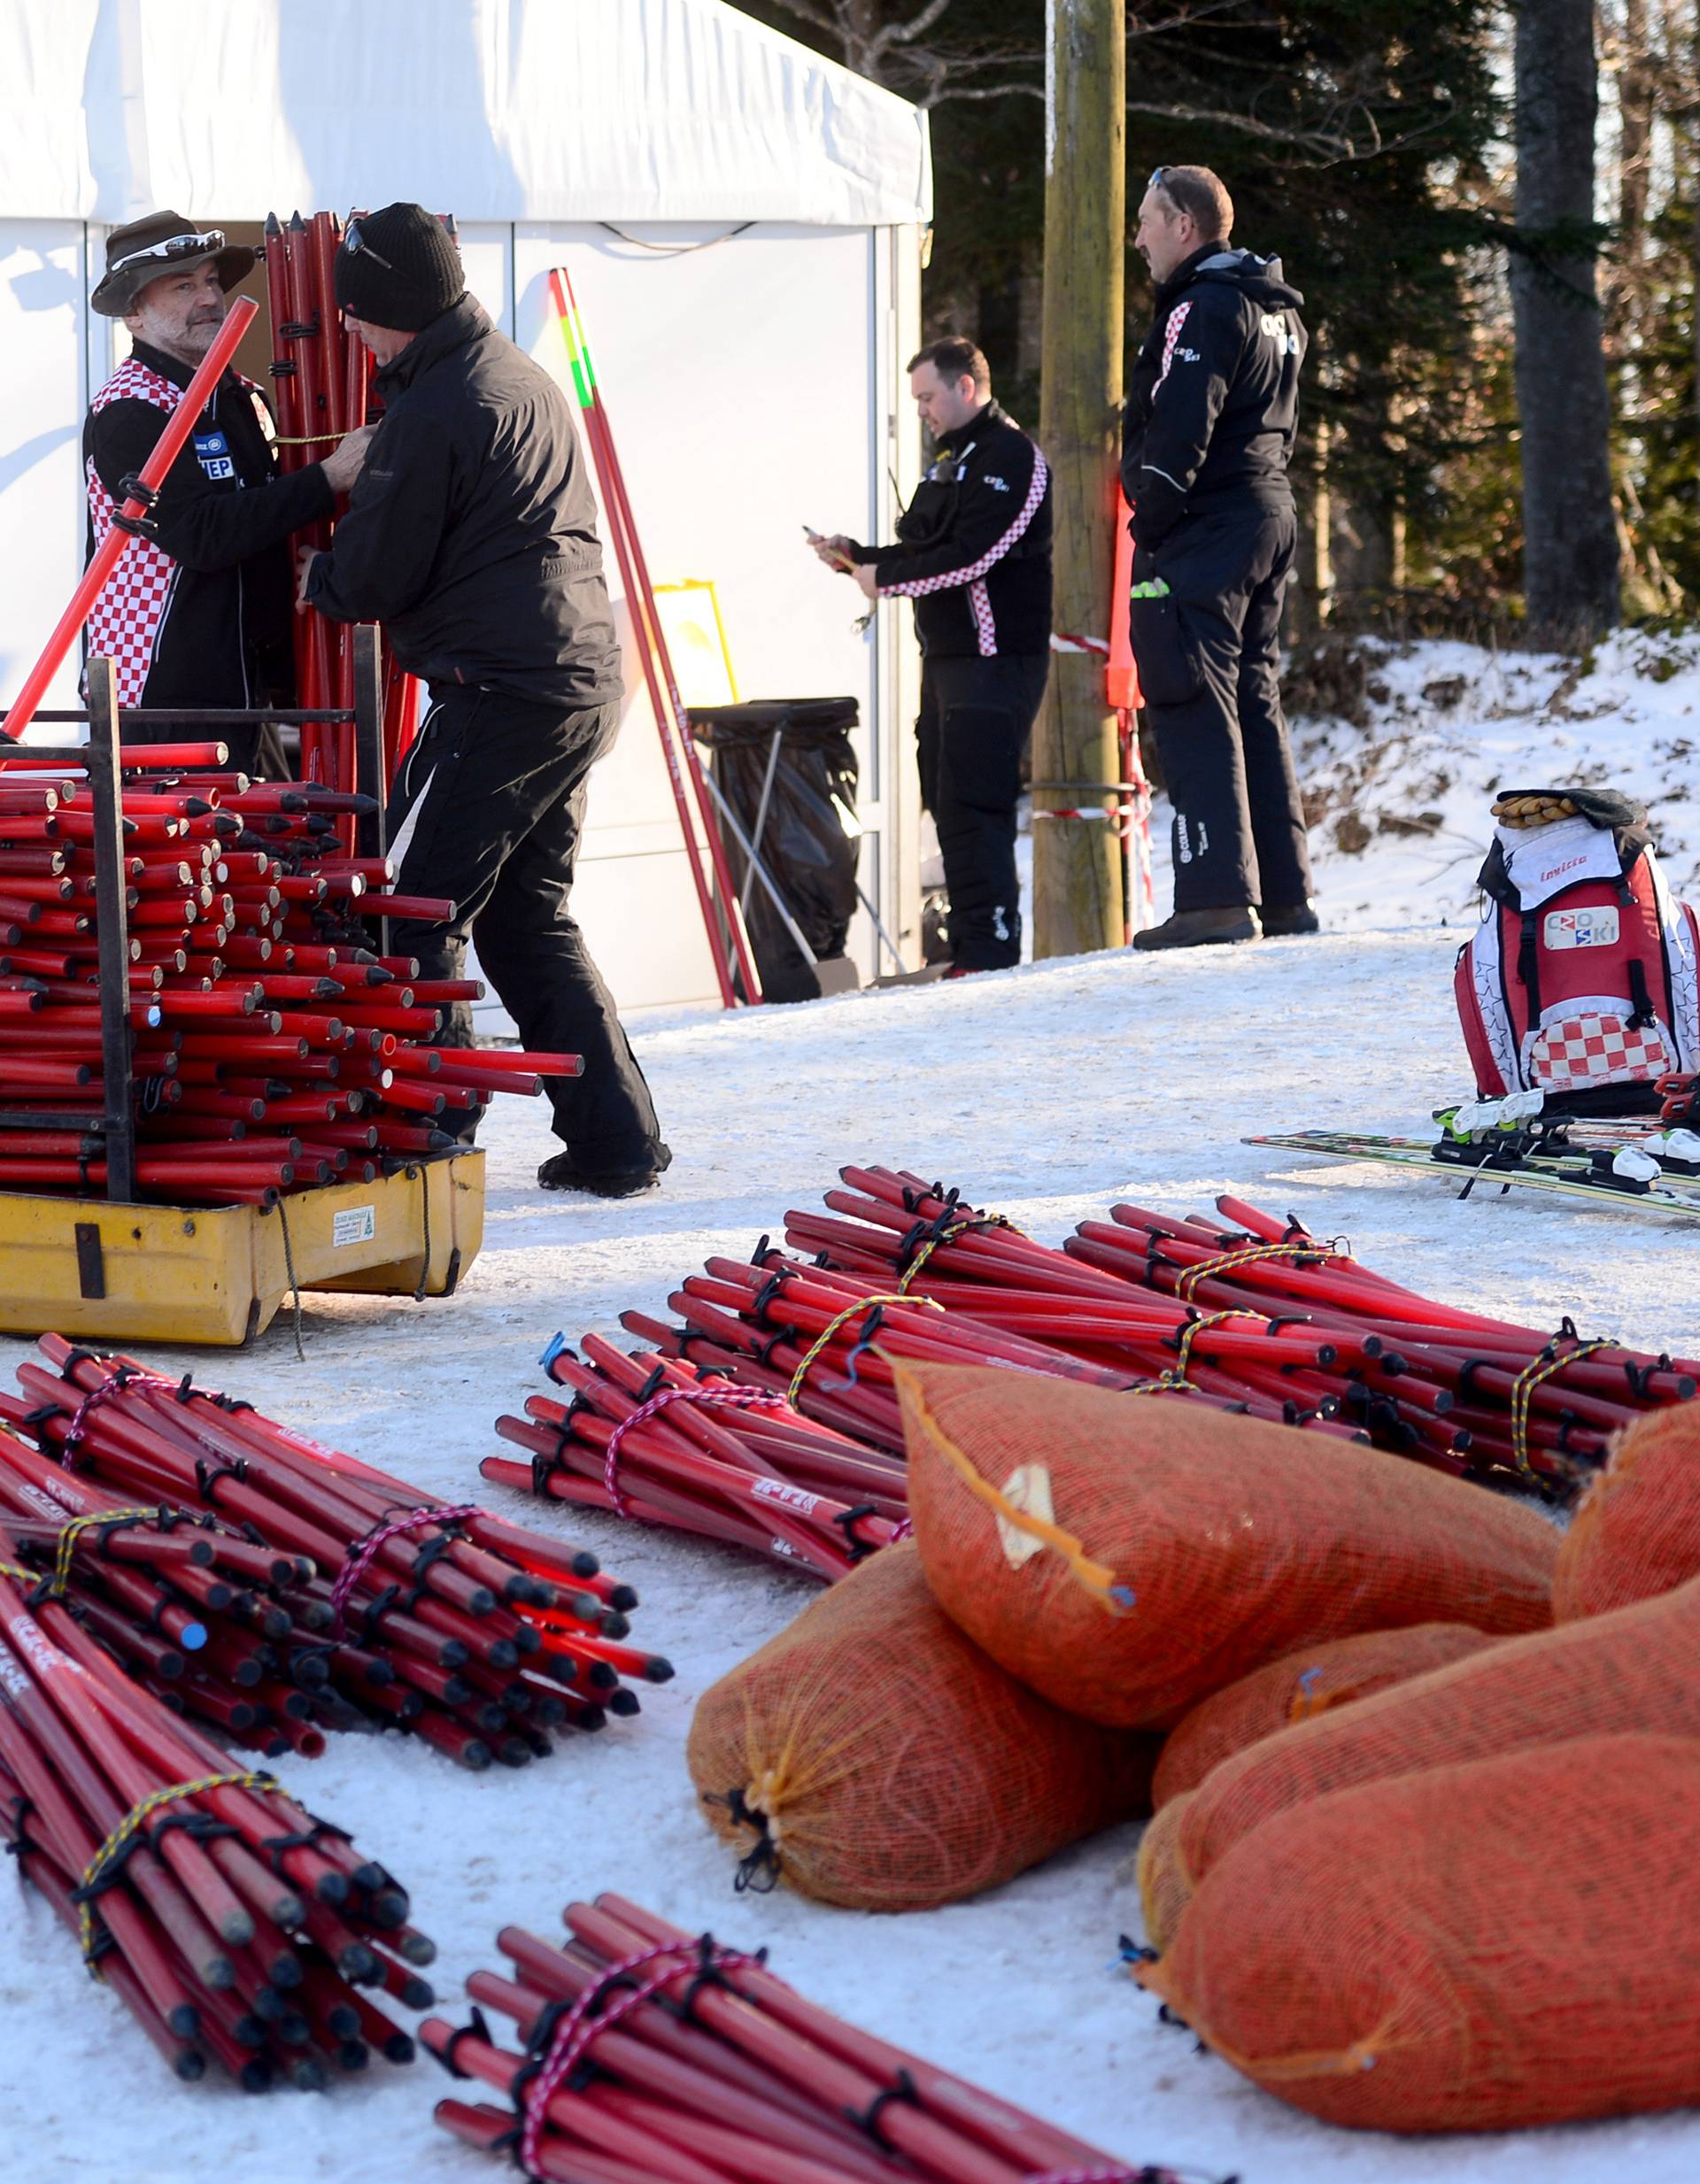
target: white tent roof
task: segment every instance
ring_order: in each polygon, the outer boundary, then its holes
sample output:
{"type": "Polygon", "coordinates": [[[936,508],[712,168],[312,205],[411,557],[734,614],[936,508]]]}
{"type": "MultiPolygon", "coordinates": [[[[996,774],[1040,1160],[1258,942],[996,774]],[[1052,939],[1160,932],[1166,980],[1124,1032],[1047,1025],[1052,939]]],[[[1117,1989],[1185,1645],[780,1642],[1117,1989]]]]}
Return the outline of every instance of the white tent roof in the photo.
{"type": "Polygon", "coordinates": [[[420,200],[468,220],[777,221],[831,226],[912,223],[931,218],[930,142],[923,112],[717,0],[5,0],[0,10],[0,216],[120,221],[158,205],[229,220],[259,220],[269,210],[420,200]]]}

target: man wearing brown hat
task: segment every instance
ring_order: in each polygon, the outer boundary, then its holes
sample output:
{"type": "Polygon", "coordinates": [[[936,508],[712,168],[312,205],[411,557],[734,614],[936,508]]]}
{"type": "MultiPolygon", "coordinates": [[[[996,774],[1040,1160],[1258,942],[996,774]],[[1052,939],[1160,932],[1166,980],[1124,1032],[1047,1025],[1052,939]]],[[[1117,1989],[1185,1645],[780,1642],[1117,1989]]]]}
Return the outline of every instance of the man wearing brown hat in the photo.
{"type": "MultiPolygon", "coordinates": [[[[271,415],[259,388],[228,369],[159,490],[148,536],[133,541],[89,616],[89,651],[114,658],[122,706],[251,708],[292,700],[289,535],[334,511],[335,499],[358,475],[369,430],[351,433],[325,459],[285,477],[276,473],[271,415]]],[[[133,351],[90,403],[82,442],[91,552],[108,530],[128,476],[140,472],[225,320],[228,292],[253,267],[255,252],[165,211],[115,229],[107,241],[105,272],[91,299],[97,312],[125,320],[133,351]]],[[[237,729],[225,734],[235,766],[251,769],[260,731],[237,729]]],[[[165,725],[153,740],[180,738],[182,729],[165,725]]],[[[150,730],[127,727],[127,739],[148,740],[150,730]]]]}
{"type": "MultiPolygon", "coordinates": [[[[498,330],[467,290],[459,252],[444,223],[417,205],[400,203],[350,220],[335,265],[336,296],[350,328],[373,353],[384,412],[364,471],[328,553],[300,549],[302,600],[335,619],[382,621],[401,665],[429,683],[431,708],[391,792],[390,850],[400,892],[454,901],[451,924],[392,920],[392,944],[430,979],[459,976],[468,937],[528,1048],[583,1055],[583,1075],[547,1081],[561,1150],[538,1169],[540,1185],[621,1198],[652,1187],[670,1161],[644,1077],[568,905],[592,765],[617,736],[623,681],[585,461],[564,394],[545,371],[498,330]]],[[[452,1015],[450,1037],[469,1044],[471,1021],[463,1005],[452,1015]]]]}

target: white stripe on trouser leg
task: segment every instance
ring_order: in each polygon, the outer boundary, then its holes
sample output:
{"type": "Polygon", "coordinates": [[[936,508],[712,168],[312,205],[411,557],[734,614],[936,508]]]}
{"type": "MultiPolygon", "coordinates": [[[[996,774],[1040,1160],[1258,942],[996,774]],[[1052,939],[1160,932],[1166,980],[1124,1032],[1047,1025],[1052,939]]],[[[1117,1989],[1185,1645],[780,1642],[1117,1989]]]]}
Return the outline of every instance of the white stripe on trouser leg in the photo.
{"type": "Polygon", "coordinates": [[[396,873],[398,884],[401,884],[406,856],[413,837],[420,815],[433,784],[436,769],[433,766],[421,791],[411,806],[395,837],[390,845],[387,853],[396,873]]]}

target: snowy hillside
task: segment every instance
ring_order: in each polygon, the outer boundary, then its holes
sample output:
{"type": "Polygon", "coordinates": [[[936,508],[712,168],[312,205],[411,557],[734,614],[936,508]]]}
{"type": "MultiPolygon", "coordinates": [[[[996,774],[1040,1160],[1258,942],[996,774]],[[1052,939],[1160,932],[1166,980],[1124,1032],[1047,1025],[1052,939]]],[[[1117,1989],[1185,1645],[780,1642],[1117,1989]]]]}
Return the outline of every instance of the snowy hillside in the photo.
{"type": "Polygon", "coordinates": [[[1611,783],[1647,803],[1671,882],[1681,892],[1700,885],[1700,635],[1676,638],[1621,633],[1583,662],[1433,641],[1399,647],[1375,641],[1333,648],[1294,687],[1294,747],[1310,814],[1319,893],[1330,928],[1472,922],[1473,879],[1492,836],[1488,807],[1497,787],[1611,783]]]}

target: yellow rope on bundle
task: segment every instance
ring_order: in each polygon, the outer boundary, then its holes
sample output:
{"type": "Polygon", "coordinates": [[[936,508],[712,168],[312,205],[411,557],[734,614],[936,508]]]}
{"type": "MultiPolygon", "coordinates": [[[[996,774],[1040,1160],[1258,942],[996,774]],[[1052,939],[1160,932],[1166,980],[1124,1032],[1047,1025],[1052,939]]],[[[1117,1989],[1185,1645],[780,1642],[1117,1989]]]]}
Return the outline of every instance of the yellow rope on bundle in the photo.
{"type": "Polygon", "coordinates": [[[1025,1234],[1001,1214],[964,1219],[929,1239],[919,1250],[908,1267],[900,1277],[899,1290],[905,1293],[935,1251],[942,1245],[952,1242],[964,1235],[995,1229],[1005,1230],[1018,1236],[1025,1234]]]}
{"type": "Polygon", "coordinates": [[[1243,1308],[1222,1310],[1202,1316],[1188,1323],[1178,1338],[1177,1364],[1155,1380],[1135,1383],[1124,1392],[1145,1393],[1199,1393],[1202,1392],[1188,1378],[1192,1345],[1199,1333],[1235,1317],[1260,1320],[1265,1316],[1243,1308]]]}
{"type": "Polygon", "coordinates": [[[235,1771],[203,1777],[163,1788],[139,1802],[112,1830],[85,1868],[77,1895],[79,1902],[79,1935],[85,1963],[93,1977],[100,1978],[97,1958],[98,1946],[92,1894],[97,1891],[112,1866],[151,1814],[166,1804],[226,1786],[267,1792],[282,1788],[276,1778],[260,1771],[235,1771]]]}
{"type": "Polygon", "coordinates": [[[1325,1261],[1341,1255],[1336,1242],[1324,1243],[1311,1238],[1302,1242],[1294,1241],[1252,1246],[1202,1261],[1185,1271],[1177,1281],[1175,1294],[1183,1300],[1191,1302],[1193,1289],[1204,1279],[1258,1262],[1309,1256],[1325,1261]]]}
{"type": "Polygon", "coordinates": [[[1518,1373],[1511,1394],[1511,1448],[1516,1469],[1526,1475],[1531,1470],[1526,1443],[1532,1399],[1536,1389],[1557,1375],[1565,1365],[1617,1346],[1611,1338],[1579,1342],[1572,1347],[1552,1355],[1542,1352],[1518,1373]]]}
{"type": "Polygon", "coordinates": [[[161,1506],[117,1508],[75,1517],[62,1528],[58,1536],[55,1569],[48,1589],[51,1598],[63,1597],[68,1587],[73,1556],[78,1541],[85,1531],[104,1526],[160,1521],[169,1513],[161,1506]]]}
{"type": "Polygon", "coordinates": [[[911,1297],[900,1291],[862,1298],[835,1316],[807,1350],[790,1383],[786,1399],[794,1408],[811,1367],[845,1325],[860,1313],[869,1312],[885,1304],[901,1304],[943,1312],[946,1308],[934,1300],[923,1297],[911,1297]]]}

